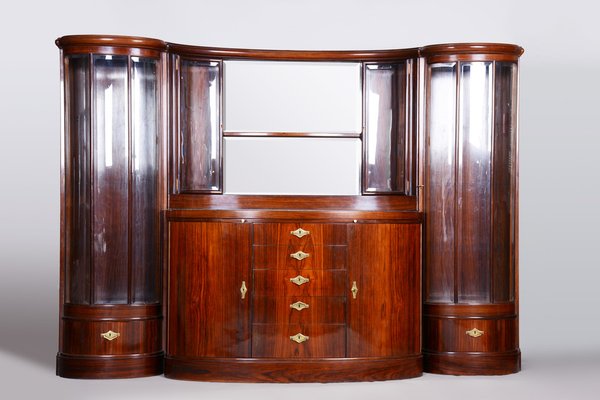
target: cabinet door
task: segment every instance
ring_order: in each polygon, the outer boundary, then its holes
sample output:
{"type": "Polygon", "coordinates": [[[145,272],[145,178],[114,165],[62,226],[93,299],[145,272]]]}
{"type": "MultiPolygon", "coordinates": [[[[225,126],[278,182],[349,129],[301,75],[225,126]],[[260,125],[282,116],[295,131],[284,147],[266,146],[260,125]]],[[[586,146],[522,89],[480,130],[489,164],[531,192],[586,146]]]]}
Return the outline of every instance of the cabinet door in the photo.
{"type": "Polygon", "coordinates": [[[250,255],[250,224],[222,222],[171,222],[169,230],[170,238],[169,267],[168,354],[174,356],[201,357],[248,357],[250,353],[249,312],[249,296],[251,292],[250,255]],[[247,292],[242,296],[241,290],[243,281],[247,292]]]}
{"type": "Polygon", "coordinates": [[[350,228],[349,247],[349,260],[347,357],[394,357],[420,353],[420,224],[355,224],[350,228]],[[355,286],[355,299],[352,291],[355,286]]]}

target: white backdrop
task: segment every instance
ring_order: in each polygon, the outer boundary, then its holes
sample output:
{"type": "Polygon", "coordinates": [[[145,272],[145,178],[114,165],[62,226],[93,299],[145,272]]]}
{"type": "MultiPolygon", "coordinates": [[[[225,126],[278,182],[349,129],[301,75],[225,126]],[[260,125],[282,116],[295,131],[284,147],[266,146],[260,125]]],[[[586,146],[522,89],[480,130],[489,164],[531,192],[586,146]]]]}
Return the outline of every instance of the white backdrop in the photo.
{"type": "MultiPolygon", "coordinates": [[[[255,0],[189,1],[61,0],[36,2],[23,0],[3,3],[0,13],[0,33],[3,40],[0,72],[0,388],[22,392],[22,397],[71,398],[158,398],[170,395],[209,398],[299,398],[340,395],[346,398],[385,397],[409,392],[414,399],[437,395],[463,397],[483,391],[527,398],[527,389],[519,391],[508,385],[535,379],[535,359],[551,359],[596,366],[600,365],[600,263],[598,259],[600,206],[600,131],[598,127],[600,80],[600,33],[595,2],[587,0],[532,2],[509,0],[501,2],[457,1],[255,0]],[[52,376],[57,342],[59,229],[59,56],[53,40],[62,35],[86,33],[140,35],[179,43],[212,46],[287,49],[377,49],[410,47],[443,42],[487,41],[517,43],[526,49],[521,61],[520,133],[521,137],[521,256],[520,260],[521,338],[525,371],[509,378],[459,378],[431,376],[399,383],[320,385],[228,385],[175,382],[160,378],[105,382],[70,381],[52,376]]],[[[597,379],[585,381],[599,390],[597,379]]],[[[560,397],[561,390],[550,391],[560,397]]]]}

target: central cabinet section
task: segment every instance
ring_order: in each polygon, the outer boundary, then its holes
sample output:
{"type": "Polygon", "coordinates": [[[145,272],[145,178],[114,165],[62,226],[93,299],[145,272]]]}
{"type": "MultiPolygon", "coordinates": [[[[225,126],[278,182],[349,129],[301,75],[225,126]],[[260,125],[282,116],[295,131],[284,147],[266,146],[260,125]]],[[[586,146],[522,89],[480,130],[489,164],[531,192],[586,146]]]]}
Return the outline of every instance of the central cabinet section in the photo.
{"type": "Polygon", "coordinates": [[[349,368],[355,369],[354,374],[361,373],[360,365],[369,370],[380,368],[385,378],[372,375],[374,379],[415,376],[421,374],[420,337],[420,248],[421,226],[419,221],[382,223],[376,221],[338,222],[247,220],[205,220],[181,219],[171,220],[167,217],[169,241],[167,362],[165,374],[169,377],[204,380],[244,380],[275,381],[332,380],[318,376],[322,373],[336,374],[335,380],[358,380],[358,376],[343,376],[349,368]],[[244,364],[243,372],[229,369],[244,364]]]}

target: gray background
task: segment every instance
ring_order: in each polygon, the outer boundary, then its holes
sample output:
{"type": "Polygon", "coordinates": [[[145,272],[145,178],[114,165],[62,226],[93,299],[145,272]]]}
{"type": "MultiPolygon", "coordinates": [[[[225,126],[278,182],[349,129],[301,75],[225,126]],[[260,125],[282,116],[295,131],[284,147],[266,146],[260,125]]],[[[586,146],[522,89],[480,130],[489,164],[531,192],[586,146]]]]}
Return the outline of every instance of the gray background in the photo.
{"type": "Polygon", "coordinates": [[[594,398],[600,390],[600,305],[597,298],[600,238],[598,232],[600,196],[598,117],[600,82],[600,33],[597,10],[593,1],[499,2],[467,1],[306,1],[276,0],[194,2],[190,1],[60,0],[49,2],[4,2],[0,14],[0,32],[2,39],[0,77],[0,390],[19,398],[162,398],[243,399],[367,398],[479,398],[594,398]],[[524,370],[519,374],[500,378],[435,376],[427,373],[423,378],[395,382],[315,385],[250,385],[178,382],[159,377],[145,379],[110,381],[75,381],[54,377],[54,358],[57,347],[59,228],[59,56],[53,40],[62,35],[84,33],[125,34],[153,37],[175,42],[210,46],[299,49],[357,49],[402,48],[442,42],[483,41],[520,43],[527,51],[521,61],[521,239],[520,243],[521,343],[524,370]]]}

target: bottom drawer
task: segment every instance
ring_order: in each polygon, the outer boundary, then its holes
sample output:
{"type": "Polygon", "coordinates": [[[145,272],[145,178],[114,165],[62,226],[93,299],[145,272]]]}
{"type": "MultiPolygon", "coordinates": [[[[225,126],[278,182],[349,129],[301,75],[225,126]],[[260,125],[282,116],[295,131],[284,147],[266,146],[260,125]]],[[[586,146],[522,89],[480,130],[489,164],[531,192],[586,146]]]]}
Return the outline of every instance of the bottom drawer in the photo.
{"type": "Polygon", "coordinates": [[[261,324],[254,324],[252,335],[252,357],[304,358],[330,358],[345,357],[346,344],[345,339],[345,324],[317,324],[295,325],[261,324]],[[298,341],[293,340],[295,337],[298,341]]]}
{"type": "Polygon", "coordinates": [[[63,327],[63,340],[62,353],[68,355],[121,355],[154,353],[161,351],[161,322],[158,318],[153,320],[131,321],[87,321],[65,320],[63,327]]]}
{"type": "Polygon", "coordinates": [[[515,318],[501,319],[485,319],[479,318],[475,319],[463,318],[425,317],[424,325],[425,346],[427,350],[438,352],[505,352],[517,349],[517,327],[515,318]]]}

